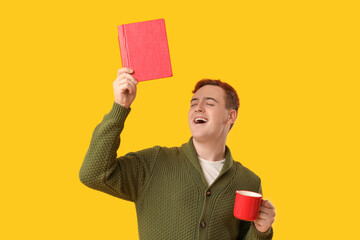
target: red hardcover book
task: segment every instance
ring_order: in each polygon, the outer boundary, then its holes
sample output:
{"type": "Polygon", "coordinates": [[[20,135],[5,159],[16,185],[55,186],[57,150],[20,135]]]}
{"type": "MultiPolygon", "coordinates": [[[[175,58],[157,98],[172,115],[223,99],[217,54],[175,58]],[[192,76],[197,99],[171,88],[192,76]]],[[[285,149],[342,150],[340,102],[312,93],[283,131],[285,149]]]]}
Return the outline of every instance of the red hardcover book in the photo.
{"type": "Polygon", "coordinates": [[[118,33],[121,56],[123,67],[127,67],[134,70],[133,76],[139,81],[143,81],[168,77],[172,77],[172,72],[168,44],[164,19],[158,19],[154,20],[127,24],[118,26],[118,33]]]}

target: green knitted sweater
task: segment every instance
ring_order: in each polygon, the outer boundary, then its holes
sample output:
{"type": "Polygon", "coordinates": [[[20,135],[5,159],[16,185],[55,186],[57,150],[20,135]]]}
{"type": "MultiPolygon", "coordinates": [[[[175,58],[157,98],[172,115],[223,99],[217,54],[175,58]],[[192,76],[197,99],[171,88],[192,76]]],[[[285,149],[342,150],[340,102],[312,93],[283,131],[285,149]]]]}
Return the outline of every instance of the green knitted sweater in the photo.
{"type": "Polygon", "coordinates": [[[218,177],[211,186],[208,186],[203,176],[201,167],[191,137],[189,141],[180,147],[167,148],[157,146],[136,152],[129,153],[121,157],[117,157],[117,153],[120,143],[120,134],[123,129],[125,120],[131,110],[114,103],[112,109],[94,131],[90,145],[80,170],[80,179],[82,183],[89,187],[135,203],[137,213],[139,237],[141,239],[178,239],[182,240],[193,239],[211,239],[215,240],[236,239],[272,239],[272,227],[265,233],[258,232],[252,223],[236,219],[233,215],[233,209],[236,190],[247,190],[261,192],[261,183],[259,178],[252,172],[237,162],[233,161],[230,151],[226,146],[225,163],[218,177]]]}

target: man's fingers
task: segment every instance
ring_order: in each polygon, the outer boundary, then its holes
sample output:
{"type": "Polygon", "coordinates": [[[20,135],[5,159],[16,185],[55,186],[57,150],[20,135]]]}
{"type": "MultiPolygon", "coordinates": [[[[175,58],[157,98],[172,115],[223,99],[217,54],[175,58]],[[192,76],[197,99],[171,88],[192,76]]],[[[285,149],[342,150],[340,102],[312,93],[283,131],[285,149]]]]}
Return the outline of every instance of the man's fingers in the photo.
{"type": "Polygon", "coordinates": [[[265,212],[259,212],[258,219],[266,220],[268,218],[269,214],[265,212]]]}
{"type": "Polygon", "coordinates": [[[276,209],[274,207],[269,200],[263,200],[261,206],[263,206],[270,209],[276,209]]]}
{"type": "Polygon", "coordinates": [[[133,76],[127,73],[122,73],[119,75],[118,76],[116,80],[120,81],[124,81],[129,80],[131,81],[136,85],[138,82],[133,76]]]}
{"type": "Polygon", "coordinates": [[[275,216],[275,212],[274,209],[269,208],[262,206],[261,205],[259,212],[259,214],[262,213],[266,215],[269,215],[274,217],[275,216]]]}
{"type": "Polygon", "coordinates": [[[128,73],[129,74],[133,73],[133,70],[129,68],[124,67],[124,68],[119,69],[117,73],[117,77],[118,76],[123,73],[128,73]]]}
{"type": "Polygon", "coordinates": [[[259,215],[260,213],[267,214],[271,211],[269,209],[262,206],[261,206],[259,211],[259,215]]]}
{"type": "Polygon", "coordinates": [[[124,82],[119,84],[118,86],[120,87],[122,92],[126,92],[128,90],[131,94],[135,92],[136,91],[136,87],[132,82],[128,81],[129,82],[124,82]]]}

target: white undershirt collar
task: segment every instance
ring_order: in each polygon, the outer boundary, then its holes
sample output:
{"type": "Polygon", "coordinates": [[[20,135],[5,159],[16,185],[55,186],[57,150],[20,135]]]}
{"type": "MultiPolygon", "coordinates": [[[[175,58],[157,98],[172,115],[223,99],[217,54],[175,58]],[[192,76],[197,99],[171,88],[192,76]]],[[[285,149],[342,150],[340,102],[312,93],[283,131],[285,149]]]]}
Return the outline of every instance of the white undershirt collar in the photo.
{"type": "Polygon", "coordinates": [[[208,184],[209,187],[215,180],[218,176],[224,164],[225,160],[225,159],[217,161],[210,161],[197,157],[199,158],[199,162],[202,168],[203,173],[204,177],[208,184]]]}

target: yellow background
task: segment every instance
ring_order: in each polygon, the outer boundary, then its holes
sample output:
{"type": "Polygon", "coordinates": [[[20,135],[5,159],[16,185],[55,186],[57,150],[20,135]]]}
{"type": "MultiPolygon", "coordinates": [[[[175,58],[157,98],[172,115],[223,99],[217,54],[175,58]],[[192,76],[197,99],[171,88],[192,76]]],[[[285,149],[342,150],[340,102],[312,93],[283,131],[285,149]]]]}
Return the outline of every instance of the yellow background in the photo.
{"type": "Polygon", "coordinates": [[[274,226],[275,240],[304,239],[352,239],[357,233],[360,213],[358,205],[359,171],[359,9],[358,1],[278,1],[65,1],[15,1],[0,4],[1,44],[1,168],[0,172],[1,192],[0,239],[138,239],[134,204],[89,189],[79,182],[78,173],[89,144],[93,129],[111,108],[113,101],[112,83],[121,64],[117,36],[117,25],[160,18],[165,18],[174,77],[140,83],[138,87],[138,95],[125,126],[121,154],[157,145],[179,146],[190,138],[187,120],[187,114],[192,87],[201,78],[219,78],[232,84],[239,92],[241,103],[238,120],[231,131],[227,142],[235,159],[262,176],[264,196],[274,204],[277,214],[274,226]]]}

